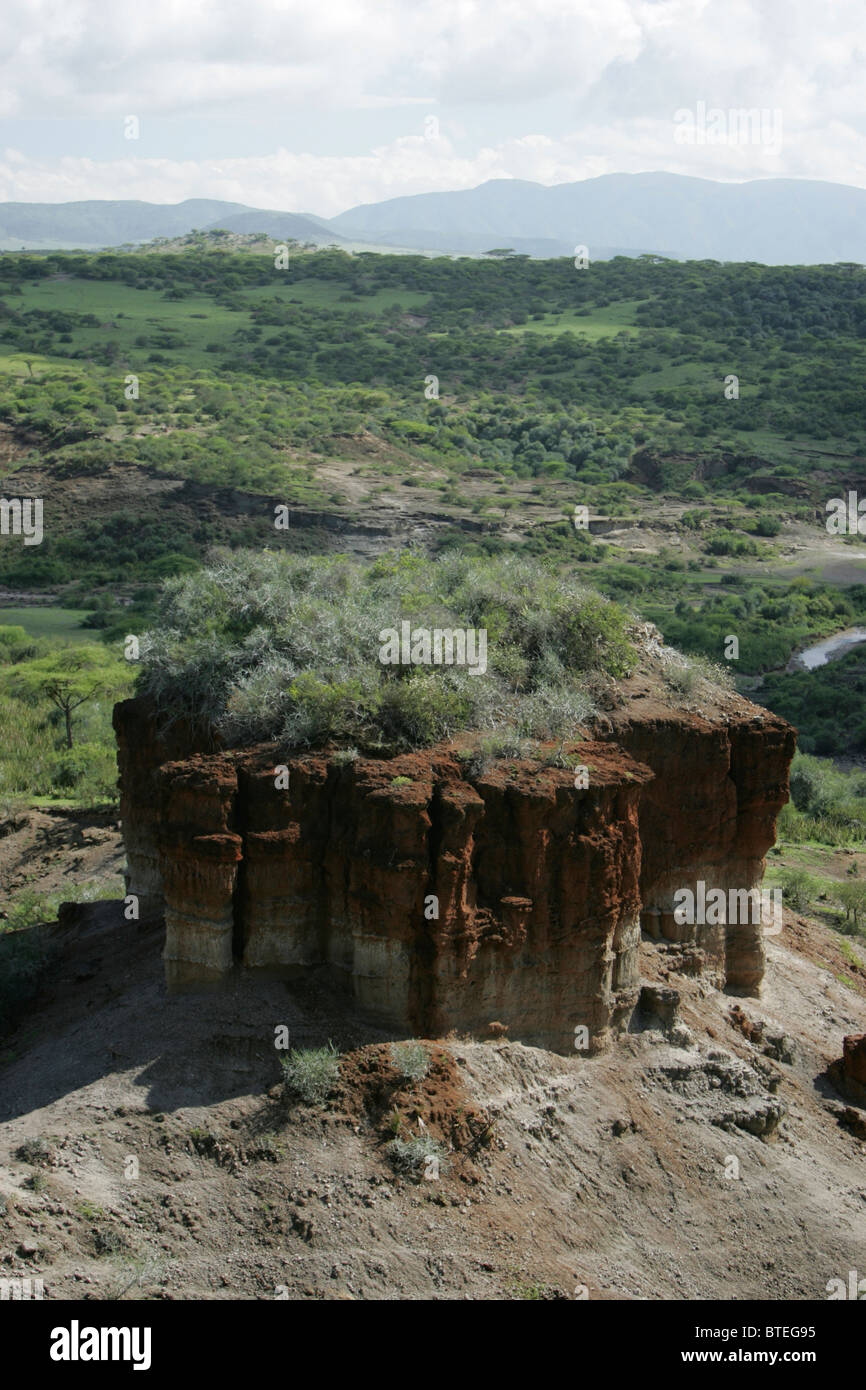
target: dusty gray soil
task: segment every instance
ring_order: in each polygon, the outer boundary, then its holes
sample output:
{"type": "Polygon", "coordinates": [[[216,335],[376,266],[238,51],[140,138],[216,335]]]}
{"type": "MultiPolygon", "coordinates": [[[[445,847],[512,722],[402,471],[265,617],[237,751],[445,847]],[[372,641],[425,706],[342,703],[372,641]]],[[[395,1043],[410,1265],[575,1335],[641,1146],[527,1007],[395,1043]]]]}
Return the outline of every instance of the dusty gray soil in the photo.
{"type": "Polygon", "coordinates": [[[58,955],[37,1005],[6,1044],[0,1084],[0,1277],[43,1277],[48,1298],[297,1299],[826,1299],[826,1281],[866,1267],[866,1143],[839,1122],[843,1107],[823,1075],[846,1033],[863,1030],[866,973],[854,972],[827,929],[796,918],[769,947],[770,963],[763,999],[737,1001],[669,971],[664,947],[645,945],[644,974],[681,992],[681,1017],[667,1035],[648,1025],[599,1057],[559,1056],[505,1041],[442,1040],[441,1081],[431,1087],[385,1076],[383,1039],[323,977],[292,984],[238,978],[224,993],[165,997],[159,923],[126,923],[117,904],[92,904],[76,920],[52,929],[58,955]],[[453,1133],[473,1109],[492,1121],[485,1146],[454,1153],[438,1179],[398,1177],[385,1150],[387,1111],[394,1104],[416,1125],[453,1133]],[[342,1083],[322,1106],[289,1105],[282,1095],[274,1029],[285,1023],[297,1048],[334,1041],[344,1055],[342,1083]],[[763,1041],[751,1043],[730,1013],[736,1001],[749,1021],[765,1020],[763,1041]]]}
{"type": "Polygon", "coordinates": [[[81,899],[83,886],[88,885],[95,891],[111,887],[116,894],[121,890],[125,855],[116,811],[97,812],[23,809],[0,818],[0,920],[4,916],[9,900],[28,887],[36,888],[40,894],[67,894],[70,901],[81,899]]]}

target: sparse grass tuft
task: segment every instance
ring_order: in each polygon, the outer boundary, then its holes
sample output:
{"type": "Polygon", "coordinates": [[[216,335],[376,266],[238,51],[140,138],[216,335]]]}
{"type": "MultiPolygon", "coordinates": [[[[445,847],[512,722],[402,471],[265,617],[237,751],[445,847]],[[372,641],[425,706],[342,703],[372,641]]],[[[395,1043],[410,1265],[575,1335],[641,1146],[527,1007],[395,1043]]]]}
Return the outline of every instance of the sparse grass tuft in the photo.
{"type": "Polygon", "coordinates": [[[682,659],[681,663],[672,664],[665,670],[664,681],[669,690],[687,699],[699,694],[702,681],[713,688],[729,691],[734,689],[734,681],[730,670],[700,655],[693,655],[682,659]]]}
{"type": "Polygon", "coordinates": [[[24,1140],[15,1151],[15,1157],[20,1161],[42,1167],[49,1166],[53,1161],[55,1154],[53,1147],[43,1137],[34,1137],[24,1140]]]}
{"type": "Polygon", "coordinates": [[[428,1051],[420,1042],[405,1042],[403,1043],[392,1043],[390,1047],[390,1055],[393,1066],[404,1079],[416,1081],[421,1079],[429,1073],[431,1059],[428,1051]]]}
{"type": "Polygon", "coordinates": [[[396,1171],[416,1181],[420,1181],[426,1177],[438,1177],[446,1170],[448,1161],[445,1150],[435,1139],[425,1134],[406,1139],[394,1137],[385,1148],[391,1162],[396,1171]]]}
{"type": "Polygon", "coordinates": [[[291,1096],[312,1105],[319,1105],[325,1100],[337,1081],[339,1074],[339,1053],[330,1042],[327,1047],[315,1049],[293,1050],[281,1062],[285,1090],[291,1096]]]}
{"type": "Polygon", "coordinates": [[[139,1291],[148,1286],[157,1286],[165,1281],[168,1265],[165,1257],[145,1254],[134,1255],[121,1251],[118,1255],[116,1272],[109,1282],[106,1296],[112,1300],[120,1300],[131,1290],[135,1290],[131,1298],[136,1298],[139,1291]]]}
{"type": "Polygon", "coordinates": [[[93,1239],[94,1251],[97,1257],[101,1257],[120,1254],[125,1248],[125,1240],[117,1230],[96,1228],[93,1232],[93,1239]]]}

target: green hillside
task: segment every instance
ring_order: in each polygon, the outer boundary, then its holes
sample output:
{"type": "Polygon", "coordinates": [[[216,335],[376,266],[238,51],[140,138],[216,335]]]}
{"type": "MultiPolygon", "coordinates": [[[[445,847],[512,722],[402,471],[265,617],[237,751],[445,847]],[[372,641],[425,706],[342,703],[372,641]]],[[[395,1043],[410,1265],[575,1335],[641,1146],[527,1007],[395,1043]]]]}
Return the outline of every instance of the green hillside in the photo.
{"type": "Polygon", "coordinates": [[[571,260],[534,261],[518,256],[463,260],[292,249],[287,268],[270,255],[224,250],[216,233],[177,253],[5,255],[0,259],[0,414],[9,444],[3,466],[5,491],[45,495],[45,538],[39,547],[2,537],[0,583],[14,590],[38,589],[68,609],[88,609],[92,629],[113,638],[146,622],[163,577],[196,568],[212,543],[307,552],[338,548],[354,527],[369,525],[380,549],[418,535],[435,551],[455,546],[487,556],[522,546],[529,555],[587,575],[595,588],[657,622],[671,641],[718,661],[728,633],[739,635],[739,675],[778,669],[798,644],[862,619],[866,610],[866,551],[856,535],[827,544],[824,503],[862,480],[866,409],[866,271],[853,266],[772,267],[620,257],[579,270],[571,260]],[[275,505],[306,510],[305,525],[274,526],[275,505]],[[589,529],[574,526],[575,506],[602,520],[589,529]]]}

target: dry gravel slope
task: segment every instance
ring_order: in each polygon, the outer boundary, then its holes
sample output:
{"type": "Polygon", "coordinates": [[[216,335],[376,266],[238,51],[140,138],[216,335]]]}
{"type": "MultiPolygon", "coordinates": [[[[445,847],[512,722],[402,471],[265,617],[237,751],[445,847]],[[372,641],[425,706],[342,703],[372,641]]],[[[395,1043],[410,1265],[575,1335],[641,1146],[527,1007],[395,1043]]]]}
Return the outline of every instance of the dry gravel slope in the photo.
{"type": "Polygon", "coordinates": [[[560,1056],[504,1041],[444,1040],[436,1046],[438,1080],[423,1090],[389,1077],[383,1038],[321,979],[299,986],[240,978],[224,994],[164,996],[158,924],[125,924],[116,904],[95,904],[54,934],[61,954],[38,1008],[7,1043],[0,1080],[0,1277],[42,1276],[47,1297],[214,1299],[324,1298],[473,1299],[574,1298],[583,1289],[590,1299],[825,1299],[827,1280],[866,1268],[866,1143],[838,1122],[842,1106],[822,1075],[847,1033],[863,1029],[865,976],[843,961],[831,933],[797,920],[772,942],[764,998],[742,1003],[748,1020],[766,1020],[764,1043],[752,1044],[731,1018],[734,1001],[696,980],[668,976],[664,947],[643,946],[644,975],[681,993],[680,1020],[671,1028],[644,1027],[600,1057],[560,1056]],[[396,1177],[383,1148],[392,1108],[440,1135],[467,1133],[467,1115],[492,1120],[487,1145],[457,1153],[439,1180],[414,1182],[396,1177]],[[345,1083],[324,1107],[287,1107],[279,1098],[274,1027],[286,1024],[296,1047],[333,1041],[354,1054],[344,1064],[345,1083]],[[45,1156],[16,1157],[23,1141],[43,1140],[45,1156]]]}

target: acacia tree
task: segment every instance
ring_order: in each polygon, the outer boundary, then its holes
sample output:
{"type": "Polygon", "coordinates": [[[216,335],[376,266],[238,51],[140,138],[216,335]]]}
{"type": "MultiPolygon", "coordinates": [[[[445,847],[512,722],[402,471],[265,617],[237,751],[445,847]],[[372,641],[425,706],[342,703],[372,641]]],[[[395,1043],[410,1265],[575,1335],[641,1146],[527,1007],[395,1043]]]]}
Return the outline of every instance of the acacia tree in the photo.
{"type": "Polygon", "coordinates": [[[73,748],[73,713],[96,696],[120,692],[129,684],[129,669],[123,661],[104,648],[92,645],[63,648],[24,664],[12,680],[13,691],[25,698],[46,698],[59,710],[64,720],[66,748],[73,748]]]}
{"type": "Polygon", "coordinates": [[[866,881],[855,879],[838,884],[835,890],[835,894],[841,905],[845,910],[846,921],[853,915],[855,931],[859,926],[858,917],[866,911],[866,881]]]}

